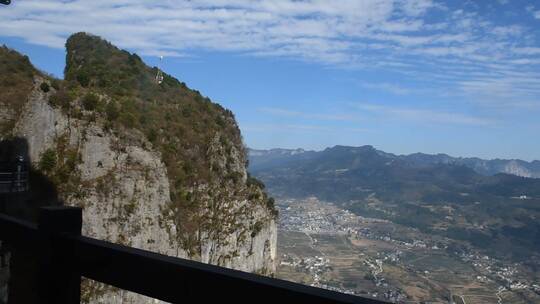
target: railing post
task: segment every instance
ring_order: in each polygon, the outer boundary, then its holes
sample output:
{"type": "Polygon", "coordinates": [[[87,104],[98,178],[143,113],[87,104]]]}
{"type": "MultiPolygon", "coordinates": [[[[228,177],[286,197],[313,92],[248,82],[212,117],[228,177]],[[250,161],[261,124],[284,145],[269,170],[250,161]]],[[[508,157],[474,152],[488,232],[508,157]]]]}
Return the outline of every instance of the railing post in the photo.
{"type": "Polygon", "coordinates": [[[81,277],[78,268],[73,266],[73,255],[74,251],[69,242],[63,241],[58,237],[62,235],[80,236],[82,225],[82,209],[73,207],[45,207],[40,209],[38,223],[38,227],[43,237],[42,252],[36,252],[39,256],[39,263],[38,278],[40,303],[53,304],[80,304],[80,289],[81,277]]]}

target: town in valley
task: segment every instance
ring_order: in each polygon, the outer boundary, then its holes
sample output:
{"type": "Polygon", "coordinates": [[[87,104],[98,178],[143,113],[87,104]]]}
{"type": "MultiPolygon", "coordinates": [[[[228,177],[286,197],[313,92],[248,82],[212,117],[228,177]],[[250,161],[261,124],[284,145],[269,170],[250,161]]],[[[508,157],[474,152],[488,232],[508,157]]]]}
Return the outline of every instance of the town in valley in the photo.
{"type": "Polygon", "coordinates": [[[277,199],[277,205],[280,211],[278,242],[279,263],[277,277],[314,286],[356,295],[371,297],[399,303],[457,303],[461,304],[488,303],[540,303],[540,276],[521,263],[497,259],[466,243],[440,236],[423,233],[416,229],[399,225],[387,220],[362,217],[340,208],[330,202],[323,202],[314,197],[303,199],[277,199]]]}

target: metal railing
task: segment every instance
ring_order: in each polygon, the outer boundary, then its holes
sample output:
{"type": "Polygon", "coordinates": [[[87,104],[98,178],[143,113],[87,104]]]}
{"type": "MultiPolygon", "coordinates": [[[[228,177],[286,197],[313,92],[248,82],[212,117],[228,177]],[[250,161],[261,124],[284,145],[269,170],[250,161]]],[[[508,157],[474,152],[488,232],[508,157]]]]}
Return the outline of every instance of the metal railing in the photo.
{"type": "Polygon", "coordinates": [[[281,304],[292,303],[350,303],[381,304],[386,302],[359,297],[234,270],[184,259],[177,258],[81,236],[82,218],[82,209],[71,207],[46,207],[40,209],[39,218],[37,225],[0,214],[0,239],[15,249],[14,254],[34,255],[37,259],[35,275],[37,279],[27,280],[37,282],[35,291],[28,287],[28,292],[37,292],[38,303],[65,304],[80,303],[81,291],[81,276],[126,290],[171,303],[258,303],[256,302],[281,304]]]}
{"type": "Polygon", "coordinates": [[[0,162],[0,193],[10,193],[23,192],[27,191],[29,187],[29,183],[28,179],[29,175],[28,170],[28,164],[23,161],[18,161],[16,162],[0,162]]]}

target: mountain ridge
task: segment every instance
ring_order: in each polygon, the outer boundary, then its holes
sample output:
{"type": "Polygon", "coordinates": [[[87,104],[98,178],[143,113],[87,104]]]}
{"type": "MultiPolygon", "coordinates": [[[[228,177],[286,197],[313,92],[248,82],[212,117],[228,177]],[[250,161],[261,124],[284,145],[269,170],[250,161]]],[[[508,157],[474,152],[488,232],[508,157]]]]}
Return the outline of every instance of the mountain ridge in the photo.
{"type": "Polygon", "coordinates": [[[271,156],[274,161],[280,156],[290,156],[291,153],[298,154],[303,153],[314,154],[319,152],[330,151],[333,149],[344,149],[359,150],[357,149],[371,150],[377,153],[391,158],[405,161],[414,166],[425,166],[443,163],[447,164],[464,165],[471,168],[482,175],[494,175],[498,173],[505,173],[525,177],[540,178],[540,160],[527,161],[519,159],[504,159],[498,158],[488,159],[484,159],[477,157],[456,157],[443,153],[431,154],[419,152],[408,154],[397,154],[381,151],[370,145],[356,146],[351,146],[337,145],[332,147],[328,147],[323,150],[316,151],[314,150],[274,148],[276,149],[248,149],[248,154],[250,158],[250,164],[255,170],[271,156]],[[256,158],[261,156],[261,160],[256,158]],[[262,157],[267,159],[263,161],[262,157]]]}

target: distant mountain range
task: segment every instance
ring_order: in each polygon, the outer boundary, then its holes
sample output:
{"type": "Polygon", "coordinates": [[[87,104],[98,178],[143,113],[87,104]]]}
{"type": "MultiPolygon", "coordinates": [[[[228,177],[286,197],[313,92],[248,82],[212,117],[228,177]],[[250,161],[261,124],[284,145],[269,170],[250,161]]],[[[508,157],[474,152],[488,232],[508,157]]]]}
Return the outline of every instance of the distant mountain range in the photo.
{"type": "Polygon", "coordinates": [[[314,158],[325,153],[332,149],[348,149],[352,151],[369,150],[393,160],[401,160],[413,166],[424,167],[440,164],[447,164],[460,165],[468,167],[480,174],[488,176],[500,173],[505,173],[525,177],[540,178],[540,161],[536,160],[529,162],[518,159],[496,159],[488,160],[475,157],[453,157],[446,154],[433,154],[417,153],[406,155],[398,155],[381,151],[376,149],[371,146],[353,147],[341,146],[336,146],[333,148],[329,148],[323,151],[311,151],[300,149],[278,149],[263,150],[249,149],[250,166],[252,170],[257,170],[271,167],[275,164],[286,162],[293,160],[314,158]]]}
{"type": "MultiPolygon", "coordinates": [[[[516,197],[522,196],[540,197],[540,179],[524,177],[506,173],[497,173],[493,175],[485,175],[478,172],[478,168],[488,169],[479,162],[473,168],[471,159],[463,159],[440,155],[415,154],[404,156],[384,152],[369,146],[354,147],[336,146],[319,152],[313,151],[275,149],[267,151],[249,150],[249,171],[264,182],[273,194],[278,196],[301,197],[312,195],[332,201],[345,201],[363,199],[374,194],[380,199],[388,201],[397,201],[416,200],[428,202],[440,200],[474,200],[516,197]],[[466,198],[461,194],[467,193],[466,198]]],[[[496,167],[489,161],[483,161],[487,166],[496,167]]]]}
{"type": "Polygon", "coordinates": [[[354,147],[336,146],[322,151],[312,151],[278,149],[249,151],[249,172],[265,184],[270,194],[276,197],[299,198],[314,196],[322,200],[332,202],[363,216],[383,218],[428,232],[466,241],[499,255],[524,255],[540,251],[540,191],[540,178],[522,177],[529,176],[540,177],[540,161],[528,162],[517,160],[485,160],[473,158],[455,158],[444,154],[432,155],[425,154],[397,155],[381,151],[369,146],[354,147]]]}

